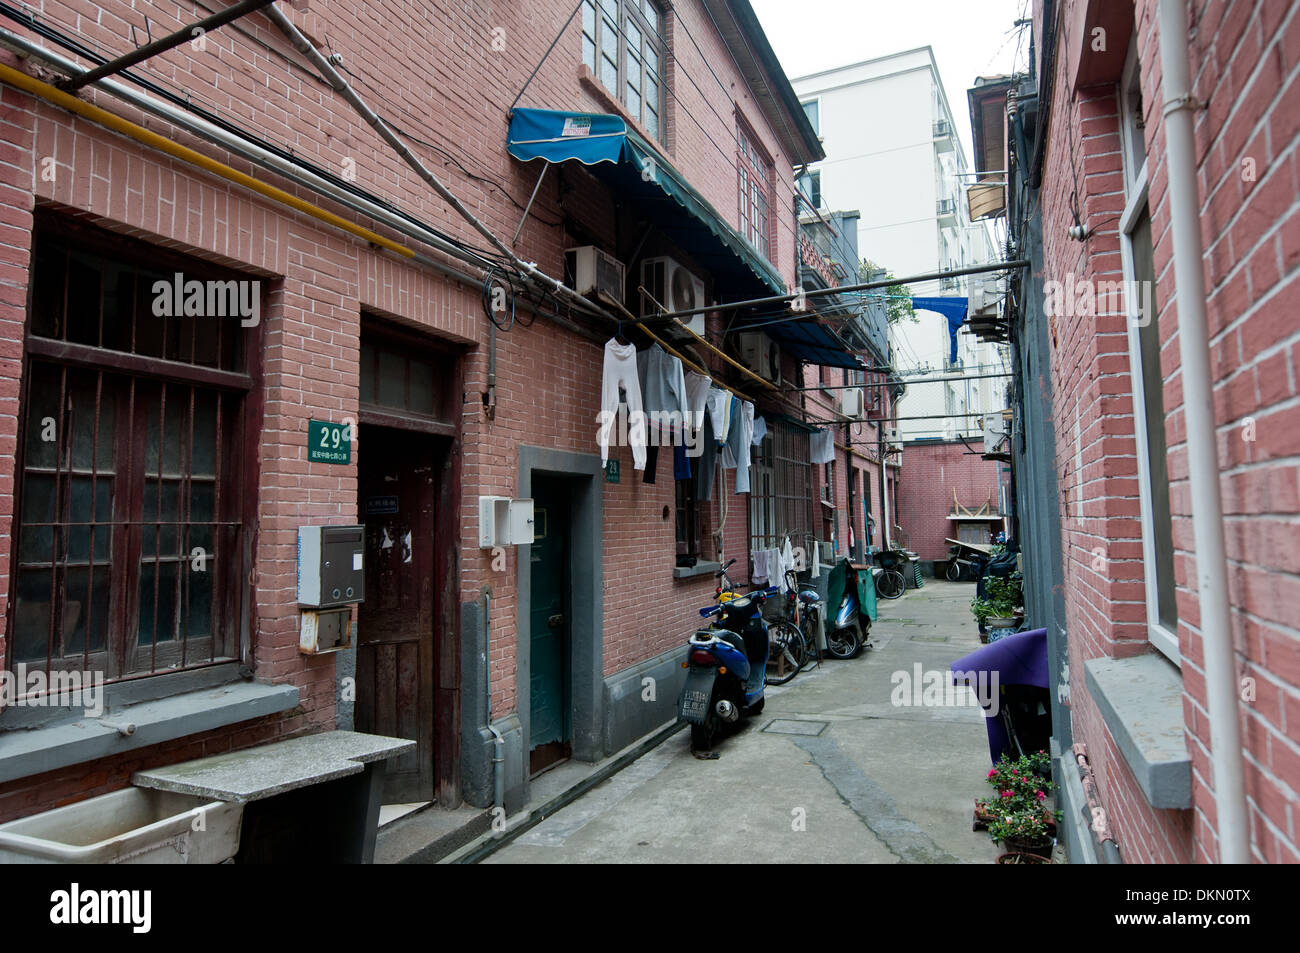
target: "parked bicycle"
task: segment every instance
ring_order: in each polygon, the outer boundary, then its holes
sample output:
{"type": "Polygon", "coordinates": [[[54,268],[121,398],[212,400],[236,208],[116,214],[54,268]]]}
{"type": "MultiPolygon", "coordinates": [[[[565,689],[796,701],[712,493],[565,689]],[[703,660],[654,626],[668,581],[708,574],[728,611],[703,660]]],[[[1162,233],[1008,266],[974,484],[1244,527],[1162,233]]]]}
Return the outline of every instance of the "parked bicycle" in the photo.
{"type": "MultiPolygon", "coordinates": [[[[773,620],[767,625],[769,647],[766,665],[765,684],[778,685],[787,683],[802,669],[808,658],[808,648],[802,630],[789,616],[790,609],[787,603],[785,618],[773,620]]],[[[752,594],[742,594],[726,572],[737,561],[734,557],[714,575],[719,581],[715,594],[716,601],[720,605],[752,594]]],[[[781,587],[772,586],[767,588],[753,590],[767,596],[777,595],[781,587]]]]}
{"type": "Polygon", "coordinates": [[[901,552],[894,550],[885,550],[873,554],[881,568],[875,575],[875,586],[878,597],[886,599],[898,599],[905,593],[906,583],[901,567],[906,564],[906,558],[901,552]]]}

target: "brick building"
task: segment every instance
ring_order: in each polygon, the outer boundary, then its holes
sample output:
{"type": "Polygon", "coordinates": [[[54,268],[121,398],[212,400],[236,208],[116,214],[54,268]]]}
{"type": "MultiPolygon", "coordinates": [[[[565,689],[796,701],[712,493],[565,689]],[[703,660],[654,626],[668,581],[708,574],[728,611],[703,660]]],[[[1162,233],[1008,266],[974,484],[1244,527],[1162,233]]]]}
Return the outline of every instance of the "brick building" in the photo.
{"type": "Polygon", "coordinates": [[[991,537],[1004,529],[1002,508],[1003,488],[1002,466],[995,460],[983,459],[983,440],[977,438],[966,442],[914,440],[906,445],[906,476],[900,483],[897,523],[903,528],[907,545],[936,576],[943,576],[949,556],[949,538],[979,545],[988,545],[991,537]]]}
{"type": "MultiPolygon", "coordinates": [[[[811,411],[799,391],[827,365],[860,374],[845,317],[735,310],[707,316],[704,339],[670,321],[634,322],[657,311],[640,293],[646,261],[670,259],[698,283],[699,305],[781,294],[798,287],[794,169],[822,157],[820,147],[746,0],[429,4],[416,24],[399,4],[306,0],[252,13],[69,94],[65,79],[131,49],[146,23],[153,38],[190,26],[208,8],[63,0],[0,21],[3,163],[0,167],[0,582],[2,670],[101,672],[107,681],[104,721],[34,693],[0,711],[0,821],[127,785],[133,771],[337,726],[416,739],[419,748],[389,768],[387,799],[492,802],[494,743],[503,744],[508,807],[522,803],[532,771],[565,756],[594,761],[674,717],[678,647],[714,591],[714,567],[786,535],[831,539],[815,510],[820,478],[807,459],[811,411]],[[661,451],[648,484],[626,445],[609,448],[619,474],[603,466],[596,441],[604,344],[617,333],[644,349],[657,339],[764,415],[770,436],[754,449],[753,492],[736,494],[732,468],[705,501],[661,451]],[[362,526],[366,599],[350,611],[351,649],[303,655],[297,548],[302,525],[362,526]],[[557,117],[556,143],[607,123],[622,152],[590,166],[575,154],[526,159],[514,116],[557,117]],[[518,545],[480,547],[480,497],[533,500],[535,536],[518,545]],[[622,263],[622,294],[598,283],[587,301],[556,285],[580,277],[566,250],[590,246],[622,263]],[[346,99],[352,94],[376,111],[425,170],[418,173],[346,99]],[[763,321],[766,364],[747,363],[734,329],[763,321]],[[190,281],[231,296],[221,318],[187,291],[190,281]],[[434,176],[466,206],[461,215],[428,180],[434,176]]],[[[870,496],[872,454],[844,449],[831,482],[845,537],[852,485],[870,496]]]]}
{"type": "Polygon", "coordinates": [[[1298,268],[1296,95],[1300,87],[1300,8],[1287,3],[1071,0],[1034,6],[1032,74],[983,80],[970,92],[979,171],[1013,169],[1005,201],[1013,256],[1032,259],[1008,307],[1019,375],[1013,440],[1029,622],[1050,629],[1057,770],[1065,794],[1066,836],[1073,858],[1131,862],[1300,861],[1296,811],[1300,800],[1300,667],[1295,524],[1298,516],[1295,417],[1298,268]],[[1184,55],[1192,101],[1180,99],[1184,55]]]}

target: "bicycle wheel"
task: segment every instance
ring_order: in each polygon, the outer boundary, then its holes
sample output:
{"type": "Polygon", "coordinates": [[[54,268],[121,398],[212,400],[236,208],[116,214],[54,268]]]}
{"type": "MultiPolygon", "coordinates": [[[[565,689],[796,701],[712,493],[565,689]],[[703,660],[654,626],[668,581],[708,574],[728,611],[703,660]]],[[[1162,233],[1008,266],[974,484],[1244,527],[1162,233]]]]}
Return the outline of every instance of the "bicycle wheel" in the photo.
{"type": "Polygon", "coordinates": [[[818,626],[816,614],[816,610],[806,608],[801,617],[801,628],[806,648],[805,665],[813,665],[820,664],[822,660],[822,651],[818,641],[818,626]]]}
{"type": "Polygon", "coordinates": [[[765,676],[766,685],[779,685],[790,681],[802,667],[806,659],[806,647],[803,636],[799,629],[784,619],[769,624],[769,654],[765,676]]]}
{"type": "Polygon", "coordinates": [[[961,565],[954,559],[949,562],[945,573],[947,580],[955,582],[960,580],[961,574],[961,565]]]}
{"type": "Polygon", "coordinates": [[[877,593],[881,598],[890,599],[896,599],[902,596],[905,590],[905,581],[901,572],[891,569],[886,569],[876,580],[877,593]]]}

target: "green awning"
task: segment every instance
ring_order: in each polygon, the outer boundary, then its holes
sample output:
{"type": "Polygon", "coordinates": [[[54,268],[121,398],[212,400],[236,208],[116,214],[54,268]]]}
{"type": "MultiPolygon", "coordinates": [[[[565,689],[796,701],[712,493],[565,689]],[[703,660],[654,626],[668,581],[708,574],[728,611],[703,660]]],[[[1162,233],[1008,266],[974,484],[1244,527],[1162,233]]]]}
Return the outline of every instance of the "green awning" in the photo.
{"type": "Polygon", "coordinates": [[[635,200],[658,229],[712,272],[720,298],[751,297],[769,293],[784,294],[787,289],[780,275],[665,158],[616,115],[520,108],[512,111],[507,147],[511,156],[525,162],[539,158],[552,163],[576,161],[588,166],[591,173],[610,185],[620,197],[635,200]]]}

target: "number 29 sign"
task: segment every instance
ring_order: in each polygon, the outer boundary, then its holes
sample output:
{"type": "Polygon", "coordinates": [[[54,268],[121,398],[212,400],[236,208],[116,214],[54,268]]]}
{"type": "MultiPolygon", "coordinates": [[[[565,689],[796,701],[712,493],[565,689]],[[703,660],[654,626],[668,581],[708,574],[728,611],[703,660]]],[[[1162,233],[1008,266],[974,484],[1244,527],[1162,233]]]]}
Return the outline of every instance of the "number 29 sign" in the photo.
{"type": "Polygon", "coordinates": [[[308,461],[346,465],[350,463],[352,438],[352,425],[348,423],[336,423],[314,420],[309,420],[308,435],[308,461]]]}

